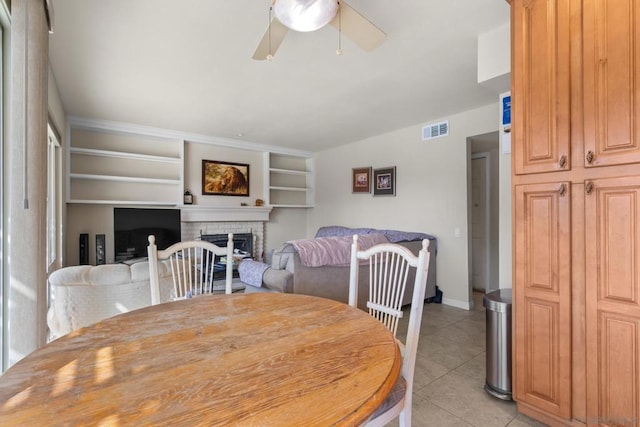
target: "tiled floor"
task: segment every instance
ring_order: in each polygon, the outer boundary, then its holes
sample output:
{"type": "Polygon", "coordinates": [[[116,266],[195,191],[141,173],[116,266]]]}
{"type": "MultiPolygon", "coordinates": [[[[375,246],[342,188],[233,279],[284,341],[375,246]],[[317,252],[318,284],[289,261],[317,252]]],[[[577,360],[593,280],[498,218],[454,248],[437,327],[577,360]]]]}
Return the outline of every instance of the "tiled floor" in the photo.
{"type": "MultiPolygon", "coordinates": [[[[490,396],[483,389],[485,378],[485,310],[482,304],[483,294],[474,292],[474,309],[470,311],[459,309],[441,304],[426,304],[424,308],[414,382],[414,393],[412,423],[413,427],[432,426],[452,426],[501,427],[544,426],[530,418],[517,413],[515,403],[503,401],[490,396]]],[[[406,330],[406,322],[399,332],[399,338],[406,330]]],[[[396,420],[390,425],[398,425],[396,420]]]]}

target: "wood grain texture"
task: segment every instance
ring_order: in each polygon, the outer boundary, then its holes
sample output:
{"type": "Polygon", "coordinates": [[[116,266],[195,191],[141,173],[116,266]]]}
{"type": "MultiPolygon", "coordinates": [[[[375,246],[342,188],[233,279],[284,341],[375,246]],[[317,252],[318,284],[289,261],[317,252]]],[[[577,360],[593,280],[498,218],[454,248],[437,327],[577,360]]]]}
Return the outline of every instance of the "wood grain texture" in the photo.
{"type": "Polygon", "coordinates": [[[640,419],[640,297],[640,177],[619,177],[615,178],[592,180],[594,191],[585,197],[585,226],[589,233],[585,241],[586,281],[586,301],[587,351],[587,407],[587,418],[600,419],[604,425],[636,425],[640,419]]]}
{"type": "Polygon", "coordinates": [[[512,216],[513,220],[514,364],[513,383],[519,411],[552,426],[581,425],[638,425],[640,418],[640,174],[640,85],[638,29],[640,10],[637,0],[513,0],[511,4],[513,132],[512,186],[513,192],[512,216]],[[544,216],[544,198],[538,198],[540,218],[533,220],[527,215],[524,188],[529,191],[539,185],[556,185],[561,182],[570,183],[570,224],[561,217],[544,216]],[[564,278],[558,278],[558,288],[544,285],[546,276],[556,280],[552,253],[543,250],[554,237],[536,242],[527,239],[528,229],[540,230],[571,230],[569,236],[560,236],[558,241],[570,243],[570,251],[559,258],[568,261],[569,289],[564,278]],[[555,141],[561,143],[568,125],[570,165],[561,170],[553,164],[555,141]],[[569,366],[571,377],[560,374],[558,387],[549,379],[553,369],[548,362],[554,353],[559,356],[554,362],[559,367],[569,366]],[[565,58],[570,58],[567,82],[565,58]],[[560,329],[548,328],[556,321],[560,329]],[[535,273],[535,281],[528,280],[531,272],[535,273]]]}
{"type": "Polygon", "coordinates": [[[558,2],[547,0],[517,0],[512,3],[512,62],[515,72],[512,78],[512,92],[518,96],[512,96],[513,136],[514,140],[513,167],[514,174],[523,174],[567,170],[571,169],[570,146],[570,42],[569,34],[570,26],[569,1],[558,2]],[[560,165],[562,156],[565,161],[560,165]]]}
{"type": "Polygon", "coordinates": [[[515,232],[514,299],[513,309],[515,318],[514,337],[514,368],[516,372],[515,397],[517,401],[528,404],[562,418],[569,418],[571,409],[571,230],[571,188],[568,182],[520,185],[515,187],[514,210],[515,214],[514,227],[515,232]],[[564,187],[564,193],[559,190],[564,187]]]}
{"type": "Polygon", "coordinates": [[[120,315],[79,330],[50,343],[20,361],[0,377],[0,425],[80,425],[321,425],[357,425],[366,420],[386,397],[400,374],[401,358],[393,336],[383,325],[364,312],[334,301],[301,295],[260,293],[206,296],[158,305],[120,315]]]}
{"type": "Polygon", "coordinates": [[[640,68],[636,65],[640,57],[640,45],[637,41],[640,16],[640,8],[637,0],[621,0],[615,1],[593,0],[584,2],[584,29],[583,33],[584,51],[583,79],[584,87],[584,153],[591,151],[594,155],[592,162],[585,161],[585,167],[595,167],[640,162],[640,141],[637,123],[640,116],[640,96],[639,92],[640,68]]]}

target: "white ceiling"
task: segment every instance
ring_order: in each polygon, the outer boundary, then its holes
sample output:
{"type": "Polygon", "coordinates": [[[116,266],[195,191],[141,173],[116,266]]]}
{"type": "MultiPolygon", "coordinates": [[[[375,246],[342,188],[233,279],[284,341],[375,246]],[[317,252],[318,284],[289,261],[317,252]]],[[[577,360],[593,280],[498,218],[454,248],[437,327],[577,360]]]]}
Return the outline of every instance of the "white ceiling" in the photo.
{"type": "Polygon", "coordinates": [[[368,54],[342,36],[343,56],[337,56],[338,32],[331,25],[311,33],[289,32],[272,61],[254,61],[251,57],[267,26],[269,0],[53,0],[55,17],[54,32],[50,37],[50,59],[65,109],[68,115],[108,120],[309,151],[318,151],[495,102],[497,94],[477,83],[477,36],[509,21],[509,6],[505,0],[350,0],[349,4],[387,33],[385,43],[368,54]]]}

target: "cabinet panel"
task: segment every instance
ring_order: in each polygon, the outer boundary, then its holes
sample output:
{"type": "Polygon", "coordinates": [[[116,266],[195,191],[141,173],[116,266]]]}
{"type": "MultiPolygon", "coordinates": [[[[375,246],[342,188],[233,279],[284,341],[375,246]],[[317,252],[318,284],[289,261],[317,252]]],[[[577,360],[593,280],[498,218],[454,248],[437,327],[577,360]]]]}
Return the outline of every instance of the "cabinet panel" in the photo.
{"type": "Polygon", "coordinates": [[[586,304],[587,340],[587,368],[590,373],[587,377],[587,419],[600,419],[604,425],[635,425],[640,418],[640,305],[638,299],[640,289],[640,177],[626,177],[594,180],[587,183],[591,191],[585,195],[586,257],[586,304]]]}
{"type": "Polygon", "coordinates": [[[558,304],[526,298],[525,303],[525,323],[530,333],[525,337],[524,348],[524,358],[527,369],[526,375],[523,379],[525,392],[528,400],[542,400],[541,404],[556,406],[558,388],[557,384],[559,365],[559,315],[558,304]]]}
{"type": "Polygon", "coordinates": [[[599,315],[598,335],[600,336],[598,353],[602,356],[598,366],[600,411],[599,416],[603,424],[616,425],[636,425],[640,415],[638,408],[638,394],[639,390],[638,377],[638,365],[639,319],[624,317],[610,313],[604,312],[599,315]]]}
{"type": "Polygon", "coordinates": [[[513,96],[512,101],[514,142],[517,147],[513,152],[515,173],[519,174],[566,170],[570,168],[570,157],[569,146],[570,96],[569,1],[558,2],[551,0],[514,0],[512,4],[513,30],[512,53],[514,66],[517,71],[513,76],[513,96]]]}
{"type": "Polygon", "coordinates": [[[571,395],[571,278],[570,272],[571,258],[571,246],[570,229],[571,224],[570,187],[567,182],[544,184],[519,185],[515,187],[515,281],[514,285],[515,339],[515,399],[524,402],[552,414],[565,418],[570,417],[571,395]]]}
{"type": "Polygon", "coordinates": [[[586,167],[640,162],[640,144],[637,126],[640,111],[638,87],[640,72],[637,62],[640,58],[640,46],[637,39],[638,23],[640,16],[640,2],[633,0],[596,0],[584,2],[584,25],[583,29],[584,61],[583,71],[584,93],[584,147],[586,167]]]}

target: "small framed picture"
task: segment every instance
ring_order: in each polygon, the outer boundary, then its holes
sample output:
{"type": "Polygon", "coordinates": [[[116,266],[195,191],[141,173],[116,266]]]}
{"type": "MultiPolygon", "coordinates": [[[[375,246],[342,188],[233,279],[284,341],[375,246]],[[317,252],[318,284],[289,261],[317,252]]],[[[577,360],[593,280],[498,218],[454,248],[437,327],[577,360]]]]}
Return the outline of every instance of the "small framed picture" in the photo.
{"type": "Polygon", "coordinates": [[[372,167],[364,167],[360,168],[352,168],[352,193],[370,193],[371,183],[371,175],[372,167]]]}
{"type": "Polygon", "coordinates": [[[373,194],[374,196],[383,195],[388,195],[395,196],[396,184],[396,166],[376,169],[373,170],[373,185],[374,189],[373,194]]]}

